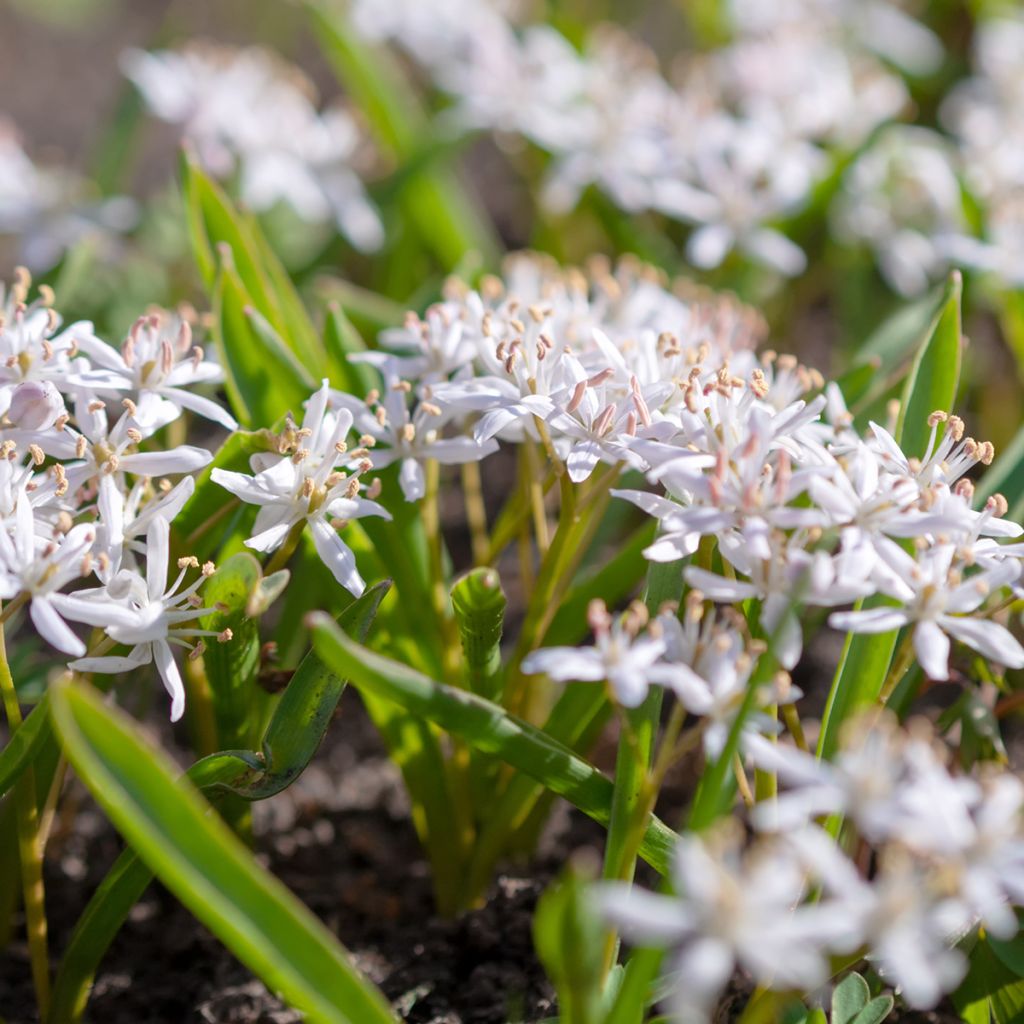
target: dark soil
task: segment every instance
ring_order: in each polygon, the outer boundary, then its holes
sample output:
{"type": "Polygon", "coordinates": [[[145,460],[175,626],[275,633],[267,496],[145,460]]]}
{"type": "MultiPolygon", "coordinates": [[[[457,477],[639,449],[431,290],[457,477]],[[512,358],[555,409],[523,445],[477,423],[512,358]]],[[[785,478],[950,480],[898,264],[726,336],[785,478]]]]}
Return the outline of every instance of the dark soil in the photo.
{"type": "MultiPolygon", "coordinates": [[[[289,791],[255,808],[258,856],[346,945],[361,970],[377,984],[405,1020],[422,1024],[500,1024],[539,1021],[554,1014],[553,993],[533,952],[531,920],[537,898],[573,848],[599,844],[601,830],[589,821],[560,811],[544,839],[538,861],[528,870],[506,872],[496,879],[484,908],[448,921],[434,915],[429,871],[409,821],[401,784],[354,696],[346,695],[344,709],[311,767],[289,791]]],[[[105,1024],[290,1024],[302,1018],[283,1005],[165,890],[155,883],[136,907],[102,964],[87,1011],[87,1021],[105,1024]]],[[[55,964],[83,907],[119,852],[122,844],[98,810],[84,796],[65,833],[55,833],[48,850],[47,899],[55,964]]],[[[0,958],[0,1016],[6,1024],[36,1024],[25,946],[18,940],[0,958]]]]}

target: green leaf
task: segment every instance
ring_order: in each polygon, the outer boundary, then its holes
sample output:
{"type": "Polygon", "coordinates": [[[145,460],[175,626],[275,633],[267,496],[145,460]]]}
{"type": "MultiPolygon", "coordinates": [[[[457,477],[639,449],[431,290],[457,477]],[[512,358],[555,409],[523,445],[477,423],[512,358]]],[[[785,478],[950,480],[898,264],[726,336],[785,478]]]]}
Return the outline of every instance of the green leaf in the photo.
{"type": "MultiPolygon", "coordinates": [[[[603,774],[537,728],[508,714],[504,709],[476,695],[434,681],[409,668],[366,649],[348,639],[327,616],[317,612],[309,619],[316,649],[327,664],[350,679],[360,689],[396,703],[485,752],[499,757],[565,798],[599,823],[607,826],[611,814],[612,783],[603,774]]],[[[667,870],[669,856],[677,837],[668,827],[652,816],[640,853],[659,873],[667,870]]]]}
{"type": "Polygon", "coordinates": [[[250,457],[254,454],[271,450],[271,441],[266,431],[236,431],[227,438],[210,463],[195,479],[195,489],[174,521],[172,528],[184,553],[197,555],[201,561],[206,560],[217,550],[225,532],[225,525],[238,510],[240,502],[212,479],[213,470],[217,468],[239,472],[250,472],[250,457]]]}
{"type": "Polygon", "coordinates": [[[854,1020],[853,1024],[880,1024],[891,1012],[894,1006],[894,998],[887,994],[878,996],[871,1000],[867,1004],[858,1014],[854,1020]]]}
{"type": "Polygon", "coordinates": [[[951,998],[962,1018],[970,1024],[986,1024],[989,1013],[996,1024],[1019,1024],[1024,1018],[1024,980],[996,954],[990,939],[980,937],[970,952],[970,966],[966,977],[951,998]]]}
{"type": "MultiPolygon", "coordinates": [[[[859,710],[869,706],[878,699],[891,663],[898,637],[898,630],[882,634],[848,633],[845,639],[842,654],[833,679],[822,720],[816,755],[823,759],[831,759],[837,750],[842,725],[859,710]]],[[[855,603],[855,609],[878,607],[886,603],[884,599],[874,598],[855,603]]]]}
{"type": "Polygon", "coordinates": [[[348,356],[366,351],[365,343],[337,301],[328,302],[324,331],[324,342],[327,354],[330,380],[334,386],[347,393],[363,398],[377,383],[377,374],[374,368],[364,363],[350,361],[348,356]]]}
{"type": "Polygon", "coordinates": [[[54,720],[68,758],[114,824],[164,884],[252,970],[317,1024],[382,1024],[395,1020],[381,996],[361,977],[333,936],[284,886],[260,866],[188,782],[176,780],[174,767],[121,711],[106,706],[95,691],[68,681],[50,690],[54,720]]]}
{"type": "MultiPolygon", "coordinates": [[[[263,777],[255,783],[234,791],[250,799],[263,799],[282,791],[301,774],[318,748],[329,725],[347,681],[327,667],[314,651],[310,650],[299,665],[277,706],[265,733],[262,746],[265,768],[263,777]]],[[[382,601],[390,590],[391,582],[384,580],[370,587],[337,617],[338,626],[361,643],[365,640],[382,601]]]]}
{"type": "MultiPolygon", "coordinates": [[[[573,645],[580,642],[587,632],[586,611],[591,599],[602,598],[609,607],[615,607],[637,590],[645,564],[641,553],[653,540],[658,523],[648,521],[617,545],[614,556],[602,565],[588,572],[581,573],[561,604],[545,636],[545,646],[573,645]]],[[[676,571],[681,580],[681,572],[677,564],[676,571]]]]}
{"type": "Polygon", "coordinates": [[[327,367],[324,348],[292,282],[254,219],[240,214],[217,183],[206,174],[187,147],[183,150],[182,175],[188,225],[194,256],[208,291],[213,295],[216,291],[218,262],[216,254],[225,245],[231,252],[233,263],[249,301],[273,327],[296,357],[318,377],[323,377],[327,367]]]}
{"type": "MultiPolygon", "coordinates": [[[[260,642],[257,607],[266,601],[267,592],[260,562],[250,552],[239,552],[223,562],[203,586],[204,603],[216,609],[201,619],[201,627],[219,634],[230,629],[233,638],[227,643],[211,642],[204,651],[203,664],[209,684],[217,730],[217,743],[222,750],[250,746],[255,740],[254,730],[258,727],[258,710],[264,695],[257,687],[256,678],[260,665],[260,642]]],[[[274,589],[288,581],[288,572],[275,573],[274,589]]]]}
{"type": "Polygon", "coordinates": [[[302,405],[317,384],[254,305],[250,296],[233,266],[228,251],[221,250],[222,261],[214,296],[214,337],[226,375],[226,390],[235,416],[243,425],[270,426],[289,410],[300,417],[302,405]]]}
{"type": "Polygon", "coordinates": [[[463,651],[469,687],[472,691],[490,700],[500,700],[502,659],[500,647],[507,601],[497,572],[491,568],[477,568],[462,577],[451,588],[451,597],[463,651]]]}
{"type": "Polygon", "coordinates": [[[931,431],[927,421],[932,411],[950,412],[954,406],[959,380],[962,348],[961,311],[962,280],[958,271],[953,271],[947,285],[943,302],[928,334],[918,350],[904,387],[895,437],[909,457],[923,457],[931,431]]]}
{"type": "Polygon", "coordinates": [[[4,795],[18,779],[26,767],[31,765],[36,752],[40,749],[51,732],[47,707],[48,697],[44,694],[43,698],[28,715],[0,753],[0,798],[4,795]]]}
{"type": "MultiPolygon", "coordinates": [[[[388,151],[401,163],[416,159],[434,132],[399,64],[386,49],[370,45],[347,24],[344,14],[317,0],[309,0],[307,7],[311,15],[317,40],[347,92],[361,108],[382,150],[388,151]]],[[[489,225],[488,216],[452,172],[431,162],[405,178],[401,194],[402,204],[426,246],[431,247],[446,271],[455,268],[470,250],[478,251],[490,265],[496,262],[500,248],[489,225]]]]}
{"type": "Polygon", "coordinates": [[[849,974],[838,983],[833,991],[831,1003],[831,1024],[852,1024],[853,1020],[866,1006],[870,998],[870,988],[864,978],[855,972],[849,974]]]}
{"type": "MultiPolygon", "coordinates": [[[[187,775],[196,786],[213,795],[227,793],[250,800],[265,799],[282,791],[301,774],[318,748],[335,711],[346,682],[324,667],[314,652],[310,651],[300,664],[277,706],[262,741],[262,754],[241,751],[213,754],[191,766],[187,775]]],[[[68,1024],[79,1019],[84,1009],[95,973],[107,949],[154,874],[130,848],[124,852],[93,895],[72,936],[55,981],[50,1024],[68,1024]]],[[[340,626],[363,641],[390,585],[386,580],[370,588],[337,618],[340,626]]]]}
{"type": "Polygon", "coordinates": [[[980,508],[990,496],[999,492],[1006,498],[1008,505],[1007,520],[1018,522],[1024,515],[1024,425],[1017,432],[1011,442],[998,455],[992,464],[979,479],[975,491],[975,505],[980,508]]]}
{"type": "Polygon", "coordinates": [[[544,892],[537,904],[533,922],[534,945],[539,958],[556,989],[561,1020],[575,1024],[597,1024],[603,971],[603,928],[595,913],[587,886],[593,875],[580,864],[570,862],[559,879],[544,892]]]}

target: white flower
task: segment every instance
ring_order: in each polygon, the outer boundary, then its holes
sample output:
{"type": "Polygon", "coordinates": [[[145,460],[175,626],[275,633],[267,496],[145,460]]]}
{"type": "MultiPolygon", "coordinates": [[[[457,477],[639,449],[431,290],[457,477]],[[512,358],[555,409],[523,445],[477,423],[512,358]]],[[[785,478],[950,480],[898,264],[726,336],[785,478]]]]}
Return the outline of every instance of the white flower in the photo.
{"type": "Polygon", "coordinates": [[[183,126],[184,134],[196,148],[203,164],[216,176],[227,177],[239,166],[241,195],[252,208],[264,212],[281,200],[291,206],[302,219],[316,223],[332,222],[358,249],[375,250],[384,241],[382,224],[351,164],[360,140],[355,121],[342,109],[319,113],[314,105],[312,84],[295,68],[289,67],[269,52],[255,47],[239,50],[193,45],[181,51],[145,52],[131,49],[122,55],[122,68],[142,94],[151,111],[160,119],[183,126]]]}
{"type": "Polygon", "coordinates": [[[138,318],[119,351],[93,336],[79,342],[80,347],[97,366],[76,376],[76,382],[100,394],[134,393],[137,408],[136,419],[147,428],[155,429],[170,422],[185,408],[215,422],[228,430],[237,429],[237,421],[217,403],[192,391],[194,384],[220,383],[225,378],[222,368],[212,361],[206,360],[202,349],[192,344],[192,333],[188,323],[166,314],[155,313],[138,318]]]}
{"type": "Polygon", "coordinates": [[[912,624],[914,649],[921,667],[931,679],[948,679],[949,637],[955,638],[994,662],[1012,668],[1024,667],[1024,649],[1005,627],[990,619],[973,615],[993,592],[1016,580],[1022,570],[1019,561],[1006,561],[993,568],[964,577],[962,568],[954,565],[955,547],[950,544],[937,545],[919,553],[916,560],[893,542],[882,540],[878,545],[881,561],[889,571],[878,580],[879,589],[901,602],[902,607],[883,607],[831,614],[829,622],[834,628],[856,632],[888,632],[912,624]]]}
{"type": "Polygon", "coordinates": [[[30,502],[23,496],[17,503],[12,532],[0,526],[0,598],[7,600],[24,593],[30,601],[30,617],[39,634],[59,651],[74,655],[85,654],[85,646],[62,619],[66,612],[61,603],[60,590],[72,581],[88,575],[91,571],[89,553],[95,539],[95,528],[84,524],[74,527],[64,536],[51,539],[38,534],[30,502]]]}
{"type": "Polygon", "coordinates": [[[296,449],[292,455],[253,455],[254,476],[214,468],[212,478],[243,501],[260,506],[252,536],[245,545],[264,554],[281,546],[295,526],[308,522],[316,550],[339,584],[358,596],[365,586],[356,566],[354,555],[339,535],[335,524],[366,516],[379,516],[390,519],[390,514],[376,502],[360,496],[362,468],[369,465],[363,453],[361,467],[352,474],[345,471],[354,458],[346,455],[345,439],[352,427],[352,415],[348,410],[328,411],[330,392],[327,380],[308,402],[301,429],[294,431],[296,449]]]}
{"type": "Polygon", "coordinates": [[[523,660],[522,668],[525,674],[545,674],[557,681],[607,682],[617,701],[624,707],[636,707],[646,698],[650,685],[669,682],[673,670],[660,662],[666,650],[665,640],[660,636],[639,632],[643,621],[635,611],[616,618],[609,615],[602,602],[596,600],[589,609],[588,619],[595,636],[595,646],[545,648],[534,651],[523,660]]]}
{"type": "Polygon", "coordinates": [[[381,469],[400,461],[399,482],[406,500],[417,501],[425,495],[424,461],[433,459],[442,464],[454,465],[478,461],[497,450],[498,442],[492,439],[480,442],[469,436],[442,437],[443,428],[451,416],[427,398],[418,402],[411,411],[409,399],[411,388],[407,383],[399,380],[385,369],[387,384],[383,396],[373,395],[374,401],[361,402],[353,396],[337,392],[331,394],[332,403],[352,414],[355,429],[362,432],[361,442],[372,448],[369,457],[374,469],[381,469]]]}
{"type": "Polygon", "coordinates": [[[155,663],[171,701],[171,721],[178,721],[183,714],[186,696],[183,682],[172,652],[171,643],[191,649],[193,638],[217,635],[212,631],[185,625],[212,610],[191,598],[213,570],[212,564],[203,565],[201,574],[193,583],[181,589],[187,570],[199,566],[195,558],[179,560],[181,570],[176,581],[168,588],[169,530],[167,519],[156,515],[150,523],[146,536],[146,578],[130,570],[122,570],[102,589],[82,591],[61,597],[60,609],[67,617],[104,629],[110,638],[133,649],[125,656],[97,656],[80,658],[70,663],[71,668],[84,672],[117,673],[133,671],[146,664],[155,663]]]}
{"type": "Polygon", "coordinates": [[[713,844],[696,836],[685,835],[680,839],[673,866],[674,896],[657,896],[627,885],[605,884],[598,891],[598,904],[607,920],[621,928],[626,939],[641,945],[667,946],[672,950],[671,969],[672,992],[670,997],[675,1019],[686,1024],[708,1022],[716,1002],[738,965],[751,974],[756,984],[779,989],[815,989],[829,977],[828,949],[846,939],[848,929],[838,908],[827,899],[815,904],[803,904],[808,888],[808,874],[791,851],[782,845],[762,845],[742,860],[736,840],[713,844]]]}

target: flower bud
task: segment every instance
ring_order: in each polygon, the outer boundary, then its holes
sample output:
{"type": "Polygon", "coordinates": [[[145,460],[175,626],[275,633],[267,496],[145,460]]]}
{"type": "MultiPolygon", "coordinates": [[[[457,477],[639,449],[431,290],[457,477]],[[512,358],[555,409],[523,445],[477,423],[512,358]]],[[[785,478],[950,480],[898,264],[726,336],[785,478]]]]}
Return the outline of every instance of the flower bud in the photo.
{"type": "Polygon", "coordinates": [[[49,429],[65,411],[63,397],[50,381],[27,381],[15,386],[8,412],[8,417],[15,426],[28,430],[40,431],[49,429]]]}

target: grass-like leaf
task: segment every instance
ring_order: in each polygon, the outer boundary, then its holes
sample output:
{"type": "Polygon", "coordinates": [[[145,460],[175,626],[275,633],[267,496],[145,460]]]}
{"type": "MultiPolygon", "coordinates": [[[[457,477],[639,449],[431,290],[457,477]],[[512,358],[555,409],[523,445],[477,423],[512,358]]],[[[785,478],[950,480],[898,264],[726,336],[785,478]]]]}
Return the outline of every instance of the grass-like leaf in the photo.
{"type": "MultiPolygon", "coordinates": [[[[279,703],[264,736],[261,753],[238,751],[214,754],[197,762],[187,773],[192,784],[216,797],[220,792],[251,800],[264,799],[282,791],[301,774],[318,748],[347,682],[325,668],[313,651],[300,664],[279,703]]],[[[153,872],[131,847],[122,854],[91,899],[76,927],[55,979],[50,1024],[74,1024],[83,1013],[96,971],[107,949],[152,878],[153,872]]],[[[363,640],[390,585],[386,580],[370,588],[338,617],[340,625],[363,640]]]]}
{"type": "MultiPolygon", "coordinates": [[[[564,798],[606,827],[611,817],[612,783],[601,772],[537,728],[507,713],[504,709],[472,693],[436,682],[411,669],[366,649],[348,638],[327,616],[316,612],[310,619],[315,648],[326,664],[364,691],[393,702],[477,748],[502,759],[564,798]]],[[[677,835],[656,818],[650,818],[640,855],[658,871],[664,873],[677,835]]]]}

